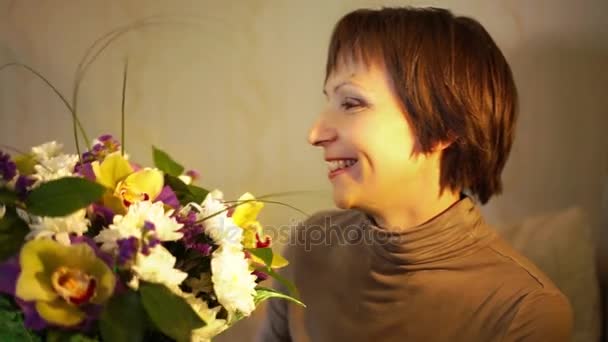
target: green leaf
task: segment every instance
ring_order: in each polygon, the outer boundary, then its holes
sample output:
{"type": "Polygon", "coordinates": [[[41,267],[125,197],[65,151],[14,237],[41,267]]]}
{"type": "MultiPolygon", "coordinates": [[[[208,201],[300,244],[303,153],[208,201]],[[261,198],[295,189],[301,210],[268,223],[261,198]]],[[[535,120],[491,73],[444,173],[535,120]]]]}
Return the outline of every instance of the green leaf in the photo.
{"type": "Polygon", "coordinates": [[[170,175],[176,177],[182,174],[184,170],[184,167],[175,161],[165,152],[153,146],[153,158],[155,166],[159,169],[165,173],[170,175]]]}
{"type": "Polygon", "coordinates": [[[111,298],[105,307],[100,318],[99,326],[104,341],[122,342],[139,341],[143,341],[144,337],[146,320],[145,312],[139,296],[135,291],[128,291],[127,293],[111,298]]]}
{"type": "Polygon", "coordinates": [[[198,203],[199,204],[203,202],[207,196],[209,192],[208,190],[199,187],[194,185],[188,185],[188,189],[189,189],[192,196],[192,202],[198,203]]]}
{"type": "Polygon", "coordinates": [[[20,310],[14,305],[10,299],[4,296],[0,296],[0,341],[17,341],[36,342],[41,341],[41,338],[25,328],[23,321],[23,316],[20,310]]]}
{"type": "Polygon", "coordinates": [[[70,214],[100,199],[106,190],[102,185],[83,178],[73,177],[68,177],[44,183],[30,193],[26,201],[27,211],[32,214],[40,216],[58,217],[70,214]]]}
{"type": "Polygon", "coordinates": [[[199,204],[203,202],[208,193],[208,191],[202,188],[192,185],[187,185],[181,180],[177,177],[165,174],[165,184],[169,186],[174,192],[182,205],[192,202],[199,204]]]}
{"type": "Polygon", "coordinates": [[[52,330],[47,333],[46,338],[46,342],[97,342],[98,339],[87,336],[80,333],[75,332],[52,330]]]}
{"type": "Polygon", "coordinates": [[[304,303],[297,299],[291,296],[282,293],[276,290],[269,288],[258,286],[256,289],[256,294],[254,298],[256,305],[268,299],[273,298],[278,298],[287,300],[292,302],[303,307],[307,307],[304,303]]]}
{"type": "Polygon", "coordinates": [[[181,197],[191,196],[190,189],[189,191],[188,185],[187,185],[181,180],[178,177],[167,174],[165,174],[164,177],[165,184],[169,186],[173,190],[180,201],[181,202],[181,197]]]}
{"type": "Polygon", "coordinates": [[[17,194],[10,190],[5,188],[0,188],[0,204],[8,205],[12,205],[13,204],[18,200],[17,194]]]}
{"type": "Polygon", "coordinates": [[[246,248],[247,251],[253,255],[254,255],[263,261],[266,266],[271,267],[273,258],[273,252],[271,248],[246,248]]]}
{"type": "Polygon", "coordinates": [[[179,342],[184,341],[190,341],[191,331],[205,326],[205,322],[197,315],[185,300],[172,293],[169,289],[162,285],[150,283],[142,283],[140,286],[140,294],[144,308],[151,320],[159,330],[163,333],[179,342]]]}
{"type": "Polygon", "coordinates": [[[20,249],[25,237],[30,230],[26,222],[23,221],[17,214],[15,208],[11,207],[7,207],[4,217],[0,221],[0,261],[3,261],[17,253],[20,249]]]}
{"type": "Polygon", "coordinates": [[[275,254],[271,248],[247,248],[246,250],[252,254],[254,263],[260,260],[267,266],[271,268],[279,268],[288,265],[288,261],[282,256],[278,254],[275,254]]]}
{"type": "Polygon", "coordinates": [[[263,272],[267,274],[271,277],[277,281],[287,289],[290,295],[297,298],[300,297],[297,289],[293,283],[269,267],[265,266],[267,267],[260,267],[255,269],[262,272],[263,272]]]}

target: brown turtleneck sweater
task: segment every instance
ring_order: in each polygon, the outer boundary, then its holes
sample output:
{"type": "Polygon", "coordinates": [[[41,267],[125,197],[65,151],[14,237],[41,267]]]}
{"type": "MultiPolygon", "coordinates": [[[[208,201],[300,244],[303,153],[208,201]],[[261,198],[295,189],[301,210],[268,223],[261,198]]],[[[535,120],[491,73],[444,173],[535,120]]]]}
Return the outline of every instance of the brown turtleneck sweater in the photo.
{"type": "Polygon", "coordinates": [[[463,341],[529,341],[558,342],[570,340],[573,318],[568,300],[545,275],[530,262],[515,251],[486,224],[472,200],[465,198],[426,224],[401,232],[390,232],[373,225],[366,215],[354,210],[324,212],[314,215],[298,228],[285,253],[291,262],[284,274],[295,283],[307,308],[302,308],[280,300],[271,300],[268,305],[268,316],[256,340],[263,342],[286,341],[342,342],[463,341]]]}

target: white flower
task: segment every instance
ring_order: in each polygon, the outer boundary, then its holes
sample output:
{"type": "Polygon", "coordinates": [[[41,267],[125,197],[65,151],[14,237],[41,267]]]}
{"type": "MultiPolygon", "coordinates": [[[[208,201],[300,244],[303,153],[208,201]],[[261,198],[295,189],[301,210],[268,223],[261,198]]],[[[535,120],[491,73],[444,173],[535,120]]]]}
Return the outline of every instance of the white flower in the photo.
{"type": "Polygon", "coordinates": [[[25,222],[29,225],[33,224],[31,223],[36,223],[38,222],[40,218],[36,216],[32,215],[31,215],[26,211],[20,208],[16,208],[16,212],[19,217],[25,222]]]}
{"type": "Polygon", "coordinates": [[[128,285],[134,289],[138,288],[140,280],[155,283],[163,284],[168,288],[175,292],[179,290],[178,286],[186,279],[187,273],[174,268],[176,259],[172,254],[161,245],[158,245],[150,249],[150,253],[146,255],[138,253],[132,268],[135,275],[131,282],[128,285]]]}
{"type": "Polygon", "coordinates": [[[208,193],[208,195],[212,198],[218,200],[223,200],[223,198],[224,196],[222,191],[218,189],[215,189],[208,193]]]}
{"type": "Polygon", "coordinates": [[[217,198],[217,193],[210,192],[200,207],[198,207],[199,211],[198,219],[200,219],[207,218],[202,222],[205,228],[205,233],[213,239],[214,243],[220,246],[229,245],[241,245],[243,230],[235,224],[231,218],[227,216],[226,206],[221,200],[217,198]],[[214,217],[206,218],[212,215],[216,215],[214,217]]]}
{"type": "Polygon", "coordinates": [[[197,278],[188,278],[185,283],[185,284],[191,288],[193,294],[196,295],[200,293],[213,293],[213,285],[210,273],[203,273],[197,278]]]}
{"type": "Polygon", "coordinates": [[[184,174],[180,175],[178,177],[181,181],[187,185],[190,185],[192,182],[192,177],[188,175],[184,174]]]}
{"type": "Polygon", "coordinates": [[[163,202],[140,201],[130,205],[126,215],[118,215],[114,216],[113,223],[107,228],[102,230],[95,238],[96,242],[102,243],[101,250],[108,251],[115,251],[117,247],[116,241],[122,239],[133,237],[140,239],[144,238],[145,233],[144,228],[146,221],[153,224],[155,237],[161,241],[173,241],[182,238],[183,234],[179,232],[183,225],[179,223],[171,216],[172,210],[165,212],[163,202]]]}
{"type": "Polygon", "coordinates": [[[229,245],[227,246],[222,246],[213,253],[211,262],[212,280],[218,301],[230,312],[239,312],[248,317],[255,308],[254,299],[256,283],[256,276],[251,274],[249,267],[249,263],[241,249],[229,245]]]}
{"type": "Polygon", "coordinates": [[[217,319],[216,316],[222,306],[218,306],[214,308],[209,308],[206,302],[195,298],[195,302],[191,302],[190,300],[186,299],[193,309],[206,324],[205,326],[194,330],[191,333],[191,342],[210,342],[212,338],[216,336],[228,328],[228,325],[224,319],[217,319]]]}
{"type": "Polygon", "coordinates": [[[4,216],[6,212],[6,207],[4,205],[0,205],[0,218],[1,220],[4,216]]]}
{"type": "Polygon", "coordinates": [[[139,280],[163,284],[174,292],[188,274],[174,268],[177,259],[161,245],[150,245],[151,240],[162,241],[171,241],[180,239],[183,234],[177,231],[184,226],[171,217],[172,211],[165,212],[162,202],[141,201],[130,205],[126,215],[114,215],[113,224],[104,229],[93,239],[101,245],[102,250],[116,253],[118,248],[117,240],[133,237],[139,240],[139,247],[131,268],[135,275],[127,285],[135,289],[139,288],[139,280]],[[143,252],[143,245],[148,245],[149,251],[146,256],[143,252]],[[151,227],[145,223],[152,223],[151,227]]]}
{"type": "Polygon", "coordinates": [[[175,288],[174,293],[184,299],[198,316],[205,322],[205,326],[195,330],[191,331],[191,342],[210,342],[212,338],[225,330],[229,327],[227,321],[223,319],[218,319],[217,315],[222,308],[220,305],[213,308],[209,308],[208,303],[191,293],[185,293],[179,288],[175,288]]]}
{"type": "Polygon", "coordinates": [[[80,236],[87,231],[90,222],[86,217],[86,209],[82,209],[63,217],[42,217],[30,216],[29,221],[31,231],[26,237],[26,239],[53,238],[57,241],[65,245],[70,245],[70,234],[75,234],[80,236]]]}
{"type": "Polygon", "coordinates": [[[74,168],[78,160],[78,156],[76,155],[61,154],[47,159],[41,160],[34,167],[35,172],[33,176],[37,181],[32,187],[36,187],[42,183],[65,177],[74,176],[74,168]]]}
{"type": "Polygon", "coordinates": [[[33,155],[38,164],[34,166],[35,173],[32,176],[37,180],[31,187],[33,188],[38,186],[42,183],[61,178],[70,176],[74,176],[74,168],[79,159],[77,154],[65,154],[61,153],[63,145],[53,141],[34,147],[31,150],[33,155]]]}
{"type": "Polygon", "coordinates": [[[51,141],[38,146],[32,147],[31,151],[38,162],[40,162],[48,160],[59,155],[63,149],[63,145],[58,143],[55,141],[51,141]]]}

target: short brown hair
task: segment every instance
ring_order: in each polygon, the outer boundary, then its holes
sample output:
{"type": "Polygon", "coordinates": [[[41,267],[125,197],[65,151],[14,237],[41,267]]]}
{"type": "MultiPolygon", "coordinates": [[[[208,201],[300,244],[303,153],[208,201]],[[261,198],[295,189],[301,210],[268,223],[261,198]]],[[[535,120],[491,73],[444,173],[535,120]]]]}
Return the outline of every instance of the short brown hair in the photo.
{"type": "Polygon", "coordinates": [[[441,189],[467,190],[483,204],[502,190],[501,174],[511,149],[517,112],[517,92],[509,65],[498,47],[480,23],[471,18],[453,15],[449,10],[434,8],[406,8],[361,9],[347,14],[336,24],[330,42],[326,70],[326,80],[342,58],[353,58],[368,64],[374,62],[382,63],[389,75],[406,117],[411,125],[423,153],[428,153],[439,143],[453,142],[443,152],[441,159],[441,170],[440,181],[441,189]]]}

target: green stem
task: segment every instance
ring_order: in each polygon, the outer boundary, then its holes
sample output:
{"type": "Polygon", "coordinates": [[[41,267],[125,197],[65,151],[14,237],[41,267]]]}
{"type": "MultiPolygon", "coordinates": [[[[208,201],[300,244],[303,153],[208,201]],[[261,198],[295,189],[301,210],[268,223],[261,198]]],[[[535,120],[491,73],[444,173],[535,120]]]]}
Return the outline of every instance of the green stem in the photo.
{"type": "Polygon", "coordinates": [[[21,155],[25,155],[28,154],[18,149],[8,145],[2,144],[0,144],[0,148],[4,148],[4,149],[12,151],[21,155]]]}
{"type": "Polygon", "coordinates": [[[284,206],[294,210],[306,216],[310,216],[309,214],[298,208],[289,204],[283,202],[266,200],[258,198],[249,200],[241,201],[223,201],[226,203],[237,203],[237,206],[248,202],[259,202],[271,204],[276,204],[284,206]]]}
{"type": "Polygon", "coordinates": [[[122,94],[121,115],[121,153],[124,157],[125,145],[125,115],[126,93],[127,82],[128,66],[128,58],[127,58],[124,65],[123,74],[122,94]]]}
{"type": "Polygon", "coordinates": [[[243,204],[250,202],[257,202],[255,201],[266,203],[283,205],[295,210],[302,214],[306,216],[311,216],[303,211],[288,204],[280,202],[255,199],[239,201],[225,201],[225,203],[236,203],[236,204],[228,206],[224,209],[216,212],[205,217],[195,222],[200,223],[206,220],[214,217],[233,208],[235,208],[243,204]]]}
{"type": "Polygon", "coordinates": [[[73,108],[57,88],[47,79],[38,72],[32,68],[24,64],[20,63],[8,63],[0,66],[0,70],[4,69],[11,66],[21,67],[29,71],[35,75],[40,79],[55,92],[55,93],[61,100],[70,112],[72,116],[73,123],[74,129],[74,137],[77,151],[80,159],[81,155],[78,138],[78,132],[77,127],[79,128],[85,140],[89,140],[84,129],[73,108]]]}

